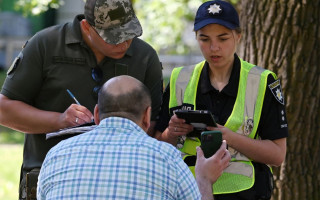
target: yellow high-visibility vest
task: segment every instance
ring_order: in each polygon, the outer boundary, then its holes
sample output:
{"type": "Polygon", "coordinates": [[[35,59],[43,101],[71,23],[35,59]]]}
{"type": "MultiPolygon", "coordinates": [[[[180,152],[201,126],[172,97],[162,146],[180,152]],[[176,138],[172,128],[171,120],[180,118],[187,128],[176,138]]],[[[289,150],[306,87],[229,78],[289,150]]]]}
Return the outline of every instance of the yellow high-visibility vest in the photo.
{"type": "MultiPolygon", "coordinates": [[[[240,59],[241,66],[239,84],[237,96],[232,112],[225,124],[226,127],[237,133],[251,138],[255,138],[262,110],[268,75],[271,74],[277,79],[276,75],[272,72],[249,63],[240,59]]],[[[226,168],[221,176],[213,186],[214,194],[222,194],[239,192],[251,188],[254,183],[254,168],[250,159],[230,147],[228,149],[231,155],[231,160],[230,165],[226,168]]],[[[196,110],[196,97],[199,80],[205,61],[203,61],[194,66],[191,66],[175,68],[172,72],[170,80],[170,92],[169,109],[185,105],[192,105],[193,109],[196,110]]],[[[196,146],[200,146],[200,140],[197,138],[189,138],[187,136],[182,145],[179,149],[182,153],[183,158],[196,155],[196,146]]],[[[189,166],[190,170],[194,173],[194,166],[189,166]]]]}

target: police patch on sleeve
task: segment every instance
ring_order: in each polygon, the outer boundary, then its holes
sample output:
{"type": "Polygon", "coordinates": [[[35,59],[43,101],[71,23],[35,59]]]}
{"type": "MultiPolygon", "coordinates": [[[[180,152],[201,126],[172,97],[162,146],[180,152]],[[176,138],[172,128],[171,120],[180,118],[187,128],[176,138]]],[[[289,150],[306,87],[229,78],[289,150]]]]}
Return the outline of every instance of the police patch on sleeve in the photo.
{"type": "Polygon", "coordinates": [[[272,93],[278,102],[282,104],[283,106],[284,104],[284,99],[280,83],[280,80],[279,79],[274,82],[268,85],[268,86],[270,89],[272,93]]]}
{"type": "Polygon", "coordinates": [[[23,55],[21,51],[19,54],[15,59],[12,64],[9,68],[7,72],[8,77],[14,76],[13,75],[18,66],[22,60],[23,59],[23,55]]]}

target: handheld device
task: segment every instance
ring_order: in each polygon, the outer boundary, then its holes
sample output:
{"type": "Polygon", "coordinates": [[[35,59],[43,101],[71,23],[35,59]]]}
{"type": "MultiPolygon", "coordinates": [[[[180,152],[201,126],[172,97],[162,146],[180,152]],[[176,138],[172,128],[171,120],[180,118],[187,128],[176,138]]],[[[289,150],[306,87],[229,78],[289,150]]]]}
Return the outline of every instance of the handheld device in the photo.
{"type": "Polygon", "coordinates": [[[207,158],[211,157],[220,147],[222,144],[222,135],[221,131],[203,131],[201,134],[201,147],[204,153],[204,156],[207,158]]]}
{"type": "Polygon", "coordinates": [[[174,113],[179,117],[177,118],[185,119],[186,121],[186,123],[193,125],[195,129],[206,130],[204,129],[208,126],[217,127],[217,125],[215,121],[211,112],[207,110],[176,110],[174,113]]]}

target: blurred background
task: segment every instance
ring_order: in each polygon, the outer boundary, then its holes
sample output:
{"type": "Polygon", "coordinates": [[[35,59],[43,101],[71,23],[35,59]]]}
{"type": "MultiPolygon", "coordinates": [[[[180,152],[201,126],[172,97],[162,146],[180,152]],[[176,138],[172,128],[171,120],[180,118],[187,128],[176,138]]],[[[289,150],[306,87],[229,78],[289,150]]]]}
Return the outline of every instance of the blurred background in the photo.
{"type": "MultiPolygon", "coordinates": [[[[195,36],[193,30],[193,21],[195,12],[198,7],[204,0],[160,0],[156,1],[144,0],[132,0],[137,15],[143,27],[143,35],[140,37],[151,44],[157,51],[164,68],[164,75],[169,75],[173,67],[185,64],[192,64],[202,60],[202,58],[196,44],[195,36]]],[[[19,52],[25,41],[41,29],[54,25],[73,21],[75,15],[83,13],[84,0],[12,0],[0,0],[0,68],[4,70],[8,69],[15,57],[19,52]]],[[[233,0],[234,4],[238,0],[233,0]]]]}

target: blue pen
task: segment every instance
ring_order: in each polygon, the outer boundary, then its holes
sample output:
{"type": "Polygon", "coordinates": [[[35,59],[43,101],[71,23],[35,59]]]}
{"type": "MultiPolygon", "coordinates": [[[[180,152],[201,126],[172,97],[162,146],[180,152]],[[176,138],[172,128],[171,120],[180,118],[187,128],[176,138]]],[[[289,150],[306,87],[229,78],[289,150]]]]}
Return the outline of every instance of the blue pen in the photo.
{"type": "Polygon", "coordinates": [[[72,98],[73,98],[75,102],[79,105],[81,105],[79,102],[71,92],[68,88],[67,91],[71,97],[72,98]]]}

